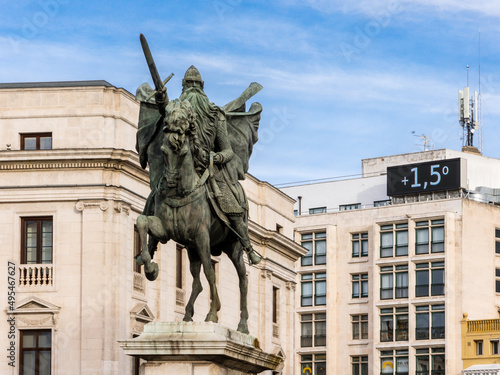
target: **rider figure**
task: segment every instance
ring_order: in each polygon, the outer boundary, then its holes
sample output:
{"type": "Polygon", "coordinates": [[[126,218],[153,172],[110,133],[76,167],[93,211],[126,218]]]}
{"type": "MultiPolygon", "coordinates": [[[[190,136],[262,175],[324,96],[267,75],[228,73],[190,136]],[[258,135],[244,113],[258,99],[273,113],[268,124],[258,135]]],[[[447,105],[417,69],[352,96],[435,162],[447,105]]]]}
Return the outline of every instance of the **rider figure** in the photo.
{"type": "Polygon", "coordinates": [[[257,264],[262,260],[252,247],[248,233],[248,227],[245,219],[248,211],[247,202],[244,191],[237,179],[228,171],[229,165],[227,164],[235,155],[232,149],[227,130],[225,113],[221,108],[210,102],[203,90],[204,86],[200,72],[192,65],[186,72],[182,83],[183,90],[179,100],[188,100],[193,108],[196,115],[197,134],[202,150],[198,155],[193,155],[198,173],[201,173],[212,165],[212,176],[209,180],[208,189],[215,196],[218,207],[228,218],[232,228],[238,235],[243,247],[247,253],[251,264],[257,264]]]}

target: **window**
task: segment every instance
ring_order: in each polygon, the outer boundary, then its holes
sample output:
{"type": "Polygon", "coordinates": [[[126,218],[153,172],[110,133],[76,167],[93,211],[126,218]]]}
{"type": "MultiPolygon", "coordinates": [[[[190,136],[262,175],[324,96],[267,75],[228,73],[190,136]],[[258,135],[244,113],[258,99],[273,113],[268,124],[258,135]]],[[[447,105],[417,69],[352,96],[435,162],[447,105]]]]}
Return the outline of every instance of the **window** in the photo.
{"type": "Polygon", "coordinates": [[[309,210],[309,214],[316,214],[325,213],[327,212],[327,208],[325,207],[318,207],[316,208],[310,208],[309,210]]]}
{"type": "Polygon", "coordinates": [[[374,201],[374,207],[380,207],[387,206],[391,204],[391,200],[382,200],[380,201],[374,201]]]}
{"type": "Polygon", "coordinates": [[[141,243],[139,233],[136,225],[134,225],[134,234],[133,261],[133,268],[134,272],[141,273],[142,266],[138,265],[136,261],[136,256],[140,255],[141,251],[141,243]]]}
{"type": "Polygon", "coordinates": [[[176,244],[176,288],[181,289],[183,288],[183,246],[179,244],[176,244]]]}
{"type": "Polygon", "coordinates": [[[445,339],[445,320],[444,305],[425,305],[423,306],[416,306],[416,340],[439,339],[445,339]]]}
{"type": "Polygon", "coordinates": [[[326,353],[321,354],[317,354],[301,355],[301,374],[307,375],[311,374],[312,375],[326,375],[326,353]]]}
{"type": "Polygon", "coordinates": [[[416,349],[416,375],[445,375],[445,347],[437,347],[432,349],[424,348],[416,349]]]}
{"type": "Polygon", "coordinates": [[[314,314],[301,314],[301,347],[326,346],[326,313],[318,313],[314,314]]]}
{"type": "Polygon", "coordinates": [[[402,223],[400,224],[395,224],[385,225],[381,226],[380,241],[380,257],[404,256],[408,255],[408,223],[402,223]]]}
{"type": "Polygon", "coordinates": [[[278,322],[279,308],[278,304],[279,298],[279,288],[273,286],[272,303],[272,322],[277,324],[278,322]]]}
{"type": "Polygon", "coordinates": [[[491,350],[490,350],[492,355],[496,355],[500,354],[499,351],[499,340],[490,340],[490,344],[491,350]]]}
{"type": "Polygon", "coordinates": [[[356,234],[352,234],[352,257],[367,257],[368,255],[368,233],[354,233],[356,234]]]}
{"type": "Polygon", "coordinates": [[[355,275],[351,275],[352,283],[352,298],[359,298],[368,297],[368,274],[353,274],[355,275]]]}
{"type": "Polygon", "coordinates": [[[500,269],[496,268],[495,271],[495,277],[496,275],[495,282],[495,287],[496,293],[500,293],[500,269]]]}
{"type": "Polygon", "coordinates": [[[21,252],[21,264],[52,264],[53,247],[52,243],[53,235],[53,224],[52,217],[34,217],[30,218],[21,218],[22,229],[21,252]]]}
{"type": "Polygon", "coordinates": [[[316,273],[314,274],[303,274],[301,278],[302,279],[301,286],[301,306],[313,306],[313,301],[315,305],[326,305],[326,273],[316,273]],[[314,296],[312,295],[314,290],[314,296]]]}
{"type": "Polygon", "coordinates": [[[362,339],[368,339],[368,315],[353,315],[351,316],[352,328],[352,338],[353,340],[362,339]]]}
{"type": "Polygon", "coordinates": [[[432,220],[420,221],[415,223],[416,238],[415,253],[418,254],[429,254],[429,248],[431,249],[431,253],[437,253],[444,252],[444,222],[443,218],[438,220],[432,220]]]}
{"type": "Polygon", "coordinates": [[[404,349],[402,350],[389,350],[381,351],[381,374],[386,374],[407,375],[409,370],[408,361],[408,349],[404,349]]]}
{"type": "Polygon", "coordinates": [[[476,355],[478,356],[482,356],[483,354],[483,340],[475,340],[476,348],[476,355]]]}
{"type": "Polygon", "coordinates": [[[20,374],[27,375],[51,375],[51,330],[20,330],[20,345],[21,349],[20,362],[20,374]]]}
{"type": "Polygon", "coordinates": [[[400,308],[389,308],[381,309],[381,316],[380,339],[381,342],[398,341],[408,341],[408,307],[402,307],[400,308]],[[394,327],[396,328],[394,332],[394,327]]]}
{"type": "Polygon", "coordinates": [[[339,205],[339,211],[343,211],[352,210],[360,209],[361,207],[361,203],[357,203],[353,204],[339,205]]]}
{"type": "Polygon", "coordinates": [[[381,281],[380,298],[383,299],[387,299],[400,298],[408,298],[408,265],[396,265],[394,275],[393,270],[394,266],[381,267],[380,272],[381,281]],[[392,281],[395,280],[395,283],[392,281]]]}
{"type": "Polygon", "coordinates": [[[500,254],[500,229],[496,228],[495,231],[495,252],[496,254],[500,254]]]}
{"type": "Polygon", "coordinates": [[[429,296],[429,275],[431,276],[430,281],[430,296],[445,295],[445,283],[444,262],[432,262],[429,268],[429,263],[419,263],[415,265],[416,269],[416,283],[415,296],[418,297],[429,296]]]}
{"type": "Polygon", "coordinates": [[[351,357],[352,369],[352,375],[368,375],[368,356],[353,356],[351,357]]]}
{"type": "Polygon", "coordinates": [[[313,233],[302,234],[301,239],[302,239],[301,244],[303,247],[309,250],[307,254],[301,258],[301,266],[309,266],[313,265],[313,256],[314,258],[314,264],[317,265],[326,264],[326,232],[319,232],[313,233]]]}
{"type": "Polygon", "coordinates": [[[24,134],[20,134],[21,138],[21,150],[48,150],[52,149],[52,133],[26,133],[24,134]]]}

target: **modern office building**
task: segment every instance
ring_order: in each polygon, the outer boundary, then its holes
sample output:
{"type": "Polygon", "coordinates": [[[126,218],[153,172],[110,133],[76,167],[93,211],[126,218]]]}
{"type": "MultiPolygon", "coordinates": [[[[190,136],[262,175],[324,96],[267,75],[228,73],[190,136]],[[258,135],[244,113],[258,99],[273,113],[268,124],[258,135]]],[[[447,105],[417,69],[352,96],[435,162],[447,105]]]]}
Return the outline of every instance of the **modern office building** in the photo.
{"type": "Polygon", "coordinates": [[[297,373],[318,375],[331,374],[410,374],[457,375],[470,365],[469,354],[463,351],[462,320],[465,312],[470,320],[497,319],[500,303],[500,205],[500,161],[473,153],[445,149],[362,160],[362,174],[357,178],[316,182],[281,187],[282,191],[296,199],[296,240],[310,251],[298,263],[298,282],[300,286],[300,298],[297,305],[297,373]]]}
{"type": "MultiPolygon", "coordinates": [[[[142,268],[136,266],[133,257],[138,251],[138,238],[134,226],[149,193],[149,173],[141,169],[135,147],[139,104],[131,94],[104,81],[0,84],[0,253],[3,317],[0,323],[0,374],[65,374],[138,374],[140,361],[126,356],[116,340],[131,338],[141,333],[145,324],[152,321],[181,321],[192,282],[186,250],[171,241],[161,247],[154,257],[160,268],[160,276],[153,282],[146,281],[142,268]]],[[[244,183],[250,206],[250,236],[254,246],[265,258],[256,266],[247,265],[249,284],[249,331],[257,338],[265,351],[286,357],[281,373],[292,375],[295,367],[295,263],[306,251],[292,240],[294,219],[292,199],[268,184],[248,175],[244,183]]],[[[236,272],[226,255],[212,258],[222,305],[219,315],[221,325],[236,329],[239,319],[239,290],[236,272]]],[[[204,289],[195,306],[195,321],[203,321],[209,307],[208,288],[204,281],[204,289]]]]}

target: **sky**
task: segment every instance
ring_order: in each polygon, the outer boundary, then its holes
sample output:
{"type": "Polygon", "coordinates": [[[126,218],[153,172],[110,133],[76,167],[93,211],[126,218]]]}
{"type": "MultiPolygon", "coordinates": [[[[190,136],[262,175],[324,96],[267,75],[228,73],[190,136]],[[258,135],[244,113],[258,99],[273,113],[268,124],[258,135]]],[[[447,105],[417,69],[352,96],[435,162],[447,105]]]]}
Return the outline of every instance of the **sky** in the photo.
{"type": "Polygon", "coordinates": [[[22,0],[12,1],[0,0],[0,83],[23,82],[105,80],[132,93],[144,82],[152,83],[139,40],[139,33],[145,34],[162,79],[175,73],[167,87],[170,99],[180,96],[182,78],[189,65],[195,65],[201,73],[209,100],[222,106],[239,96],[251,82],[259,82],[264,88],[248,102],[259,101],[264,108],[259,129],[259,139],[251,159],[249,173],[274,185],[361,174],[361,159],[422,151],[426,136],[428,148],[461,150],[462,130],[458,122],[458,90],[467,86],[467,64],[471,91],[479,90],[479,30],[481,37],[481,90],[483,114],[483,140],[481,148],[485,156],[500,158],[500,2],[489,0],[291,0],[210,0],[130,1],[22,0]]]}

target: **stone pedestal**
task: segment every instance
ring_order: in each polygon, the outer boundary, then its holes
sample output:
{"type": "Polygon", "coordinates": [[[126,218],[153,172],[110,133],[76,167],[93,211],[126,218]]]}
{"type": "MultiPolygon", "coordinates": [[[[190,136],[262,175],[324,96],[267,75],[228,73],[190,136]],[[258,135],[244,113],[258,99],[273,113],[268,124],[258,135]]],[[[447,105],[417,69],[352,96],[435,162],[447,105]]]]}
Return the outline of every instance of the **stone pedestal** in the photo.
{"type": "Polygon", "coordinates": [[[127,355],[137,356],[147,361],[142,371],[143,375],[169,375],[173,374],[200,375],[232,375],[257,374],[266,370],[275,370],[284,359],[274,355],[264,352],[260,349],[258,340],[248,335],[208,322],[199,323],[189,322],[156,322],[145,325],[144,331],[138,338],[118,341],[127,355]]]}

